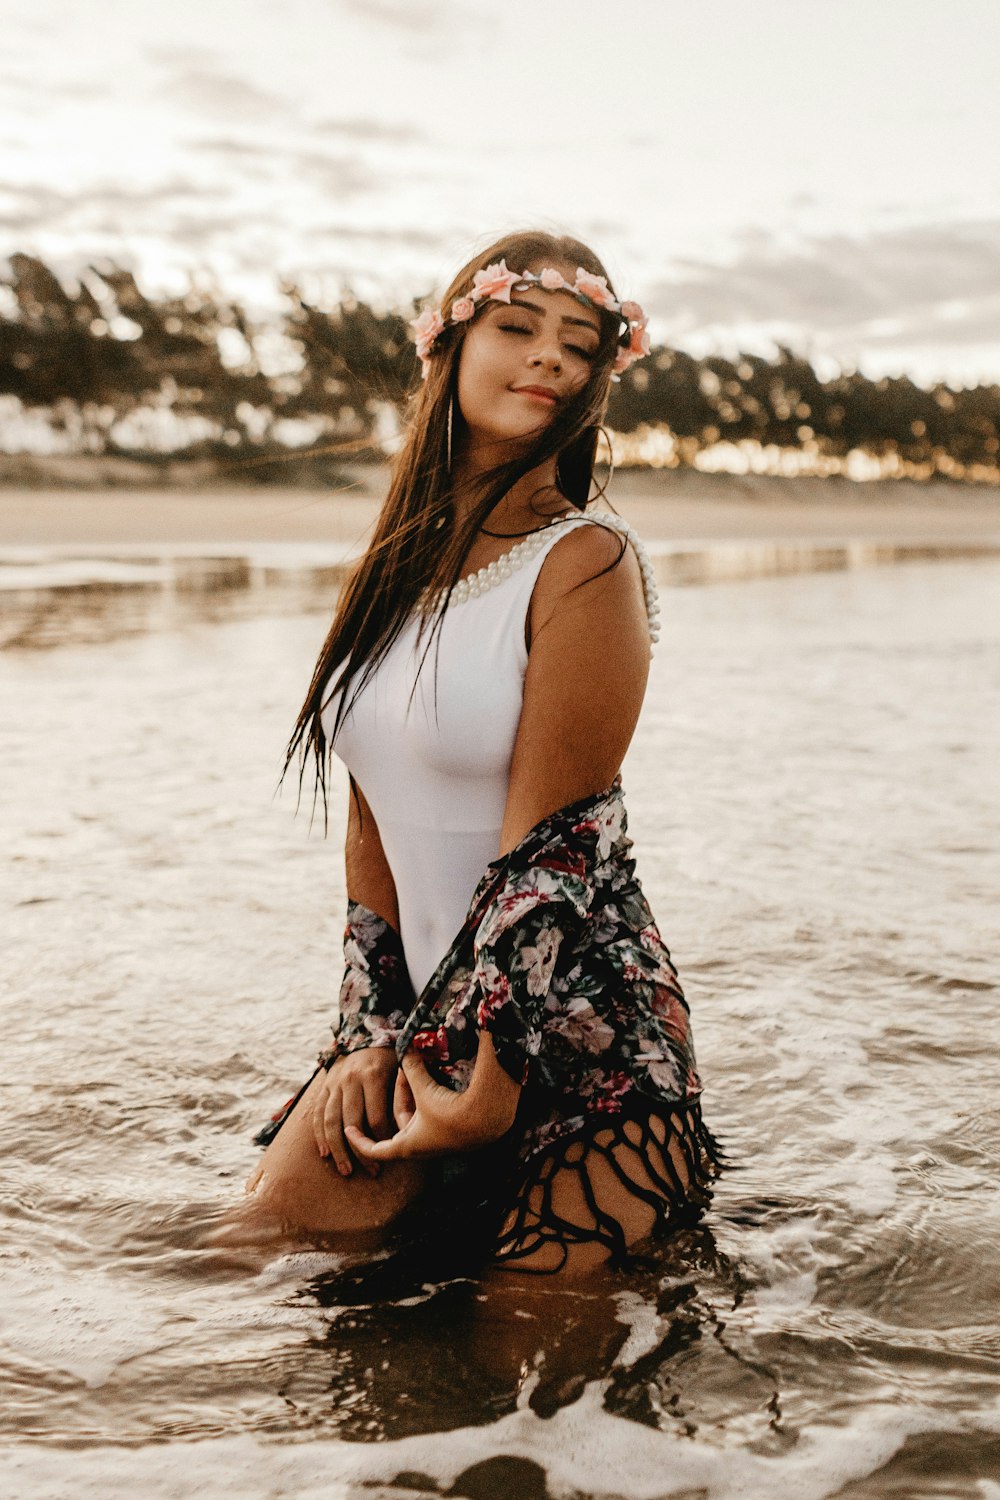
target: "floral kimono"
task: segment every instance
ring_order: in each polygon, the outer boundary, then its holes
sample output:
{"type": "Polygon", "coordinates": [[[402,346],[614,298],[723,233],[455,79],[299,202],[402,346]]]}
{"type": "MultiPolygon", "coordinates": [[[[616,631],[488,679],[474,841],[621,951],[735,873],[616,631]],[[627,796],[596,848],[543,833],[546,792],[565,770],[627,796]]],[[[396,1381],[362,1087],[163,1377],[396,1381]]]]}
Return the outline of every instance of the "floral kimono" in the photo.
{"type": "MultiPolygon", "coordinates": [[[[719,1161],[716,1144],[702,1121],[688,1007],[675,969],[636,877],[619,774],[609,788],[566,805],[539,821],[512,850],[486,866],[460,930],[419,997],[410,983],[400,937],[386,921],[355,901],[349,901],[344,945],[345,967],[333,1044],[319,1055],[317,1072],[340,1056],[370,1046],[419,1049],[433,1078],[461,1092],[469,1085],[481,1030],[489,1032],[500,1065],[522,1088],[517,1118],[505,1145],[503,1172],[493,1173],[492,1196],[507,1215],[494,1252],[503,1261],[529,1253],[548,1240],[562,1245],[597,1239],[621,1262],[626,1249],[622,1227],[599,1208],[586,1180],[582,1184],[592,1212],[585,1223],[571,1223],[554,1212],[549,1187],[556,1171],[574,1170],[584,1180],[595,1152],[613,1162],[618,1180],[655,1210],[657,1229],[696,1212],[707,1200],[707,1185],[719,1161]]],[[[313,1078],[253,1138],[267,1146],[313,1078]]]]}

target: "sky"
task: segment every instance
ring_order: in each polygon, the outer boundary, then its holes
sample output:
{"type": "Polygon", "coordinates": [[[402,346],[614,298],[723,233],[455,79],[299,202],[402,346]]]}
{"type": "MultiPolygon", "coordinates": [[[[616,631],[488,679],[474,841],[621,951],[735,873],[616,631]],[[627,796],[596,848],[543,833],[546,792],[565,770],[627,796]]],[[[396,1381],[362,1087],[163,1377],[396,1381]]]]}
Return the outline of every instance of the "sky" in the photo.
{"type": "Polygon", "coordinates": [[[1000,380],[1000,91],[1000,7],[995,0],[769,0],[755,7],[742,0],[539,0],[523,5],[481,0],[178,0],[154,6],[123,0],[0,0],[0,261],[16,251],[41,256],[67,283],[108,255],[132,269],[148,294],[183,290],[191,276],[208,276],[257,315],[281,306],[281,277],[293,278],[321,305],[333,304],[345,285],[377,305],[401,307],[442,290],[460,264],[507,230],[534,225],[583,238],[605,262],[619,296],[636,298],[650,314],[652,337],[697,354],[774,353],[778,341],[813,359],[825,379],[841,368],[964,385],[1000,380]]]}

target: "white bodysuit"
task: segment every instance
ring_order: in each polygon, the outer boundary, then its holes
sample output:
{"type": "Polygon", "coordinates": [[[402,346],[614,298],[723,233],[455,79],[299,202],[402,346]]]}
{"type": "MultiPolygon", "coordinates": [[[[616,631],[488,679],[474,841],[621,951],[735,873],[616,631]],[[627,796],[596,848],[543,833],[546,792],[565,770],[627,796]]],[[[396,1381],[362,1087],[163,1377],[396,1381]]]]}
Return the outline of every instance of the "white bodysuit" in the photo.
{"type": "Polygon", "coordinates": [[[499,578],[482,592],[451,603],[425,658],[411,706],[408,701],[428,632],[415,650],[418,616],[413,614],[354,702],[333,742],[332,733],[339,692],[323,707],[323,725],[332,749],[352,774],[372,810],[395,885],[399,909],[400,935],[414,992],[420,994],[462,927],[472,896],[487,864],[498,858],[512,756],[520,714],[528,655],[525,643],[526,616],[535,582],[550,548],[575,525],[608,522],[631,537],[642,561],[648,603],[652,570],[637,538],[616,516],[577,513],[555,523],[537,551],[508,576],[499,578]],[[434,700],[435,656],[438,651],[436,720],[434,700]]]}

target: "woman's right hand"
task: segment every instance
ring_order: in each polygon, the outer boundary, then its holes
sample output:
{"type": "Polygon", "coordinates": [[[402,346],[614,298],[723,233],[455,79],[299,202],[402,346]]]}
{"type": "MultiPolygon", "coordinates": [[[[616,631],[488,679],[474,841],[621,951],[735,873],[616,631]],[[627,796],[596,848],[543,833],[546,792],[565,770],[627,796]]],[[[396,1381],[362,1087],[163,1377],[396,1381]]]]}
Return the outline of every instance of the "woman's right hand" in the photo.
{"type": "MultiPolygon", "coordinates": [[[[338,1172],[345,1177],[352,1174],[354,1159],[344,1137],[344,1127],[350,1124],[372,1140],[384,1140],[393,1133],[390,1104],[398,1071],[397,1058],[393,1047],[368,1047],[336,1059],[320,1080],[314,1098],[312,1125],[320,1157],[330,1157],[338,1172]]],[[[372,1177],[378,1175],[379,1163],[364,1160],[362,1164],[372,1177]]]]}

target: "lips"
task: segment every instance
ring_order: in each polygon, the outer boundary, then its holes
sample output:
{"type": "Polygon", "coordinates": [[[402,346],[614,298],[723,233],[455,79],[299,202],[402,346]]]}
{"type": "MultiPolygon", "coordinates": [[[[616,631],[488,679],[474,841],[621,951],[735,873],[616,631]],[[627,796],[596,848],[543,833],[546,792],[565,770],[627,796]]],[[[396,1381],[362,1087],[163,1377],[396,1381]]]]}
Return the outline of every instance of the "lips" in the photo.
{"type": "Polygon", "coordinates": [[[552,405],[557,404],[560,398],[554,391],[549,388],[537,386],[525,386],[516,388],[514,392],[534,397],[537,399],[545,399],[552,405]]]}

